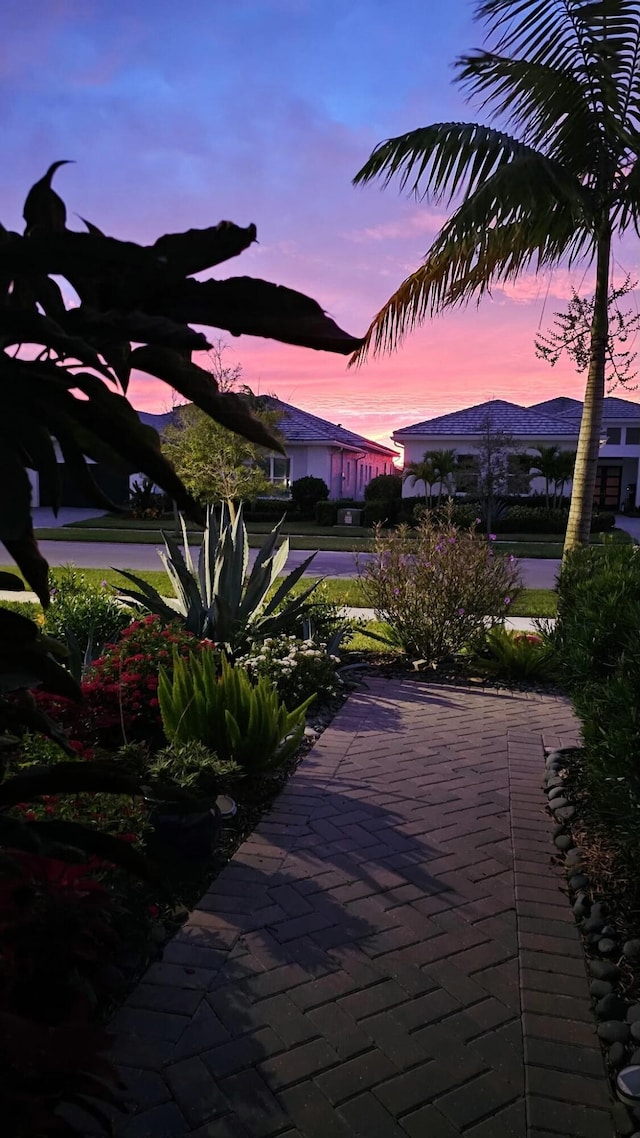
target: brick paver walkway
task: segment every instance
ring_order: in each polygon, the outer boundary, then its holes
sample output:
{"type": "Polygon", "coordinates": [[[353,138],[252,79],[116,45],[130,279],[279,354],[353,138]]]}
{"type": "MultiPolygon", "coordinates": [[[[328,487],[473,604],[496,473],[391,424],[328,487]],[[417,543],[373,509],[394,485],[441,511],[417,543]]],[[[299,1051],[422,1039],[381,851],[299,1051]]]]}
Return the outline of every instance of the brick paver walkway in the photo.
{"type": "Polygon", "coordinates": [[[559,871],[551,865],[552,842],[541,788],[544,743],[573,742],[577,728],[565,700],[379,679],[349,701],[304,761],[258,830],[246,841],[115,1018],[116,1054],[138,1111],[117,1132],[129,1138],[276,1138],[552,1138],[557,1135],[608,1138],[612,1132],[603,1067],[591,1016],[582,953],[559,871]]]}

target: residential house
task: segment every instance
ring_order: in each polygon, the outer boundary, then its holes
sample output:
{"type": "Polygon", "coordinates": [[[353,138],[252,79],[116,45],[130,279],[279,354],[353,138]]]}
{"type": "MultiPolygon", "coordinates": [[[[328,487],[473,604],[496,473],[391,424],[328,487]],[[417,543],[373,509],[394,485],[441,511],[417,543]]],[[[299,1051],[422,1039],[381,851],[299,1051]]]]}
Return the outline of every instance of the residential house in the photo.
{"type": "MultiPolygon", "coordinates": [[[[398,459],[398,452],[274,397],[266,396],[260,400],[268,409],[280,412],[279,429],[284,438],[286,457],[275,453],[264,458],[266,468],[275,493],[286,494],[292,482],[306,475],[322,478],[327,485],[332,499],[347,498],[363,499],[365,486],[375,475],[395,472],[394,459],[398,459]]],[[[92,474],[100,487],[115,504],[122,505],[128,501],[130,484],[143,475],[127,476],[99,463],[91,463],[92,474]]],[[[58,473],[62,488],[62,504],[70,506],[92,505],[85,488],[77,483],[59,456],[58,473]]],[[[33,505],[52,505],[54,488],[49,481],[32,472],[33,505]]],[[[138,413],[142,422],[155,428],[161,434],[175,414],[171,411],[163,414],[138,413]]]]}
{"type": "Polygon", "coordinates": [[[275,486],[288,486],[294,481],[305,476],[314,476],[325,480],[331,499],[349,498],[362,500],[367,484],[377,475],[395,473],[394,459],[398,459],[398,452],[333,423],[271,396],[264,396],[260,401],[270,410],[278,411],[281,416],[277,427],[284,437],[287,459],[275,455],[270,458],[270,477],[275,486]]]}
{"type": "MultiPolygon", "coordinates": [[[[394,461],[399,455],[396,451],[377,443],[272,396],[264,396],[259,399],[266,410],[279,412],[278,429],[283,437],[287,457],[276,453],[265,456],[264,463],[275,494],[286,494],[292,482],[304,476],[313,476],[324,480],[329,489],[330,498],[362,498],[367,483],[378,474],[391,473],[395,470],[394,461]]],[[[155,427],[160,433],[174,414],[156,415],[140,412],[142,422],[155,427]]]]}
{"type": "MultiPolygon", "coordinates": [[[[459,463],[459,471],[452,483],[452,489],[472,491],[483,432],[488,429],[510,436],[514,441],[509,488],[514,492],[544,492],[545,484],[541,477],[526,478],[527,456],[532,456],[538,446],[556,445],[561,450],[576,451],[583,404],[578,400],[560,397],[530,406],[523,406],[503,400],[493,400],[402,428],[392,433],[393,442],[403,447],[405,464],[422,459],[425,451],[454,449],[459,463]]],[[[610,397],[604,400],[603,426],[595,500],[597,505],[615,511],[626,506],[640,504],[640,404],[631,401],[610,397]]],[[[403,496],[410,497],[421,494],[421,486],[408,479],[403,484],[403,496]]]]}

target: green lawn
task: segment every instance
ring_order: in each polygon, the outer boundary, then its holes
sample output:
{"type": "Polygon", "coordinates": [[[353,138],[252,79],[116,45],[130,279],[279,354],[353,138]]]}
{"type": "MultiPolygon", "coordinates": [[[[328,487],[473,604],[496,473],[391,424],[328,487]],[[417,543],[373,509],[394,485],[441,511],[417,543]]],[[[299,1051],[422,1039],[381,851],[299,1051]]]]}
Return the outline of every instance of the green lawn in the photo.
{"type": "MultiPolygon", "coordinates": [[[[127,519],[117,515],[106,514],[58,528],[37,529],[36,536],[37,540],[107,542],[162,545],[161,524],[157,520],[127,519]]],[[[311,522],[290,521],[284,523],[282,533],[289,535],[291,549],[304,551],[353,552],[366,550],[371,537],[371,530],[364,527],[343,528],[318,526],[311,522]]],[[[501,552],[519,557],[560,559],[563,549],[563,537],[557,534],[515,534],[501,536],[494,545],[501,552]]],[[[253,548],[260,548],[266,534],[273,528],[273,523],[265,521],[248,523],[249,545],[253,548]]],[[[599,545],[607,535],[620,542],[632,542],[631,536],[624,531],[613,529],[608,535],[592,534],[592,542],[599,545]]],[[[202,530],[194,526],[189,529],[190,540],[195,546],[200,543],[202,530]]],[[[180,539],[171,517],[164,522],[167,532],[180,539]]]]}
{"type": "MultiPolygon", "coordinates": [[[[554,590],[542,589],[524,589],[512,606],[511,615],[533,617],[554,617],[556,612],[556,594],[554,590]]],[[[350,607],[359,608],[369,606],[358,578],[325,578],[322,588],[322,598],[350,607]]],[[[118,572],[110,568],[96,569],[86,568],[77,571],[89,585],[100,585],[103,581],[111,586],[127,588],[128,582],[118,572]]],[[[151,585],[162,594],[172,595],[167,576],[163,570],[137,570],[135,574],[151,585]]],[[[319,578],[305,578],[297,587],[296,591],[300,591],[319,578]]],[[[4,571],[16,573],[15,566],[0,566],[4,571]]]]}
{"type": "MultiPolygon", "coordinates": [[[[102,530],[110,531],[110,537],[104,540],[114,540],[113,533],[131,532],[138,535],[153,534],[161,541],[160,530],[164,530],[171,533],[177,532],[173,517],[168,517],[162,521],[150,519],[131,519],[116,515],[106,514],[102,516],[65,524],[61,529],[74,532],[77,530],[94,532],[102,530]]],[[[369,537],[371,532],[368,527],[356,526],[346,527],[320,526],[310,521],[293,520],[284,522],[281,529],[282,534],[305,536],[315,535],[323,537],[344,536],[369,537]]],[[[248,521],[246,526],[249,534],[268,534],[274,527],[275,521],[248,521]]],[[[202,528],[190,522],[189,531],[194,541],[198,543],[202,534],[202,528]]],[[[78,539],[84,539],[84,533],[76,535],[78,539]]],[[[144,536],[135,540],[146,541],[144,536]]]]}
{"type": "MultiPolygon", "coordinates": [[[[114,529],[88,529],[80,530],[64,527],[35,529],[35,536],[38,541],[48,540],[52,541],[115,542],[119,544],[146,544],[162,546],[162,536],[158,530],[148,531],[138,531],[114,529]]],[[[367,537],[359,537],[350,531],[347,536],[316,536],[294,535],[290,537],[290,546],[293,550],[350,552],[367,549],[370,535],[366,530],[367,537]]],[[[248,539],[250,548],[260,548],[264,541],[264,534],[249,532],[248,539]]],[[[194,545],[199,545],[201,538],[201,532],[190,534],[194,545]]]]}

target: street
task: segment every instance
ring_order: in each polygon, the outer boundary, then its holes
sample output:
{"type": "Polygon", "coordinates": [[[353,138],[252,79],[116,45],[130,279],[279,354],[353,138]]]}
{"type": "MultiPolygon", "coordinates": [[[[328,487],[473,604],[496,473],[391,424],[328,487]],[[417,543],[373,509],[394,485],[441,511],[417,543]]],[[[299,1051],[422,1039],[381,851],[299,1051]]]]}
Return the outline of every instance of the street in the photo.
{"type": "MultiPolygon", "coordinates": [[[[157,550],[162,546],[138,544],[40,541],[39,549],[52,567],[72,563],[80,568],[95,568],[110,567],[118,569],[163,569],[157,550]]],[[[357,575],[354,554],[347,552],[319,552],[310,566],[309,576],[352,577],[357,575]]],[[[519,559],[525,587],[534,588],[553,588],[560,565],[559,559],[519,559]]],[[[287,566],[290,570],[310,556],[307,551],[291,551],[287,566]]],[[[258,550],[253,549],[249,552],[251,564],[258,550]]],[[[366,560],[368,554],[360,554],[361,560],[366,560]]],[[[198,551],[196,547],[192,552],[196,557],[198,551]]]]}

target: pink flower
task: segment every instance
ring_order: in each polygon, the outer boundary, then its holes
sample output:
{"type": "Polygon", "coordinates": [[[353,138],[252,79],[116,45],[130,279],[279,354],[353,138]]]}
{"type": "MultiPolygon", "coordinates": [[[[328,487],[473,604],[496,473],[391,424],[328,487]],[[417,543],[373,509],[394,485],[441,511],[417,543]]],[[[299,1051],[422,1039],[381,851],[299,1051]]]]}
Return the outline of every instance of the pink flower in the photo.
{"type": "Polygon", "coordinates": [[[492,533],[488,535],[490,541],[495,541],[496,539],[496,534],[492,533]]]}
{"type": "Polygon", "coordinates": [[[504,598],[504,601],[505,605],[509,605],[511,602],[511,598],[507,596],[507,597],[504,598]]]}

